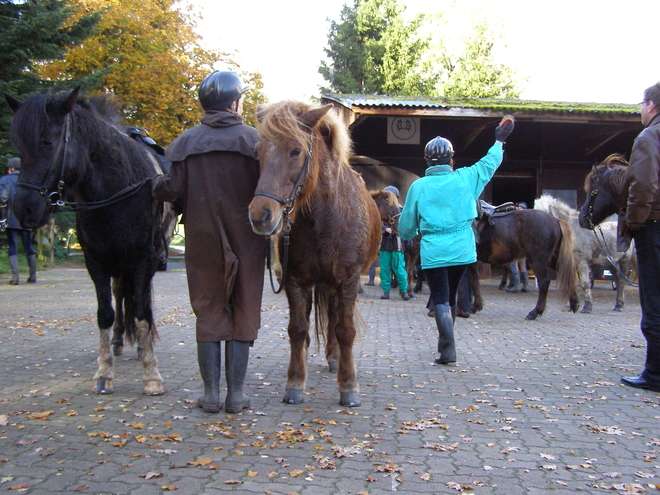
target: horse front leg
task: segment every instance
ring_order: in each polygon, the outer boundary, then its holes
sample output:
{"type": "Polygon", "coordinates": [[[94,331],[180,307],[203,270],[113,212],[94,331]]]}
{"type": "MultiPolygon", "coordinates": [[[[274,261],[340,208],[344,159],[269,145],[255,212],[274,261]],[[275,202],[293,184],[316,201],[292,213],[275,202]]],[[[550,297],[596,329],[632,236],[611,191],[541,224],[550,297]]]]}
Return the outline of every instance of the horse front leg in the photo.
{"type": "Polygon", "coordinates": [[[289,404],[298,404],[303,403],[306,384],[308,350],[310,342],[309,332],[312,303],[312,290],[303,289],[293,281],[286,285],[286,292],[289,304],[290,320],[288,327],[288,332],[290,343],[290,360],[287,372],[287,381],[282,402],[289,404]]]}
{"type": "Polygon", "coordinates": [[[627,273],[627,266],[622,266],[620,263],[619,270],[614,269],[614,279],[616,286],[616,301],[612,311],[622,312],[624,307],[625,299],[625,288],[626,282],[620,274],[619,271],[620,269],[622,273],[627,273]]]}
{"type": "Polygon", "coordinates": [[[581,312],[587,314],[591,313],[593,301],[592,296],[591,285],[590,268],[586,262],[587,261],[581,261],[577,267],[578,277],[576,285],[580,287],[584,293],[584,306],[581,312]]]}
{"type": "Polygon", "coordinates": [[[151,281],[154,273],[151,262],[149,257],[145,257],[145,261],[136,275],[135,286],[136,290],[133,296],[136,315],[135,322],[138,347],[141,352],[141,358],[144,371],[143,378],[143,394],[152,396],[164,395],[163,380],[158,368],[158,360],[154,351],[154,343],[156,335],[156,328],[153,322],[153,316],[151,306],[151,281]]]}
{"type": "Polygon", "coordinates": [[[111,328],[115,318],[115,314],[112,305],[112,300],[110,284],[110,277],[102,271],[88,263],[88,270],[96,288],[97,298],[97,322],[99,327],[100,337],[99,344],[98,369],[93,379],[93,385],[92,392],[98,394],[112,394],[114,391],[114,375],[113,370],[114,358],[111,349],[111,328]]]}
{"type": "Polygon", "coordinates": [[[112,280],[112,292],[114,297],[116,313],[114,323],[112,330],[112,338],[111,342],[113,354],[115,356],[120,356],[123,354],[124,344],[124,335],[125,331],[124,322],[124,313],[123,309],[124,297],[121,277],[114,277],[112,280]]]}
{"type": "Polygon", "coordinates": [[[535,275],[537,279],[539,294],[535,308],[529,312],[525,319],[528,320],[534,320],[541,316],[545,310],[548,290],[550,285],[550,279],[547,267],[541,264],[540,266],[533,265],[535,275]]]}

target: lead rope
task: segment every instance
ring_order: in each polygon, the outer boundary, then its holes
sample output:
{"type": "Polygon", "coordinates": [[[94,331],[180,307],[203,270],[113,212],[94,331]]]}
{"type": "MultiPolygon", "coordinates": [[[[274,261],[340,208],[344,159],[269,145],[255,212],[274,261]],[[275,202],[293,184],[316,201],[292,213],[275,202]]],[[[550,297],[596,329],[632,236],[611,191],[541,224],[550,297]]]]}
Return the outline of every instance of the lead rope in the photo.
{"type": "Polygon", "coordinates": [[[593,232],[601,248],[605,254],[607,259],[614,268],[618,274],[622,277],[625,282],[633,287],[639,287],[639,284],[632,281],[624,274],[623,274],[613,258],[603,234],[602,230],[600,226],[598,226],[598,230],[600,233],[600,239],[594,228],[593,232]]]}

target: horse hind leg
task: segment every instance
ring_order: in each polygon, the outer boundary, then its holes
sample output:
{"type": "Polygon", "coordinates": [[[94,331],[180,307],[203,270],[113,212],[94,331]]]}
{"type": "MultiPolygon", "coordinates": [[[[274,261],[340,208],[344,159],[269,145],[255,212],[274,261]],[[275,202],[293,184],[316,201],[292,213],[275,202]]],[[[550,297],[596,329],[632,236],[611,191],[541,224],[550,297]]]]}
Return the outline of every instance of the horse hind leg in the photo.
{"type": "Polygon", "coordinates": [[[164,395],[163,380],[158,370],[158,361],[153,348],[153,336],[150,323],[146,320],[136,320],[137,336],[137,340],[142,349],[142,362],[144,370],[143,379],[143,394],[151,396],[164,395]]]}
{"type": "Polygon", "coordinates": [[[116,315],[112,331],[112,338],[111,343],[114,356],[119,356],[123,355],[125,326],[124,325],[124,311],[123,307],[124,297],[120,278],[112,278],[112,291],[115,301],[116,315]]]}
{"type": "MultiPolygon", "coordinates": [[[[612,311],[622,312],[625,302],[625,286],[626,282],[616,269],[613,270],[614,274],[614,279],[616,286],[616,300],[612,311]]],[[[627,270],[627,266],[619,266],[619,269],[625,274],[624,268],[627,270]]]]}
{"type": "Polygon", "coordinates": [[[590,314],[592,311],[593,302],[591,287],[590,269],[587,263],[578,265],[578,279],[577,284],[582,290],[584,294],[584,304],[583,308],[581,312],[585,314],[590,314]]]}
{"type": "Polygon", "coordinates": [[[100,346],[99,355],[97,360],[99,367],[93,379],[94,383],[92,391],[97,394],[111,394],[115,391],[113,383],[114,377],[113,369],[114,359],[110,345],[110,328],[102,328],[100,331],[100,346]]]}

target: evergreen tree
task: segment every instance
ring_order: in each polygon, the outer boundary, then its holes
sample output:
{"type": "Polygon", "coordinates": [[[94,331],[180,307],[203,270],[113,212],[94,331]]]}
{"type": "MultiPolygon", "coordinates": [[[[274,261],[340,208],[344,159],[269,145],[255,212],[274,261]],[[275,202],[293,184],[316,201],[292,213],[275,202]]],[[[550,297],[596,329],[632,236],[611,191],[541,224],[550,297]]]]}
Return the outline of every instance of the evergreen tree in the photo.
{"type": "MultiPolygon", "coordinates": [[[[100,18],[99,13],[91,12],[72,21],[75,11],[68,0],[0,0],[0,91],[21,98],[43,90],[48,86],[43,84],[34,69],[45,61],[63,57],[67,50],[87,38],[100,18]]],[[[11,112],[7,105],[1,105],[0,110],[0,160],[4,163],[11,152],[8,142],[8,132],[11,119],[11,112]]]]}
{"type": "Polygon", "coordinates": [[[416,35],[425,17],[420,14],[407,24],[402,17],[405,9],[400,7],[397,0],[355,0],[352,7],[344,5],[340,17],[340,22],[331,21],[326,53],[331,63],[322,62],[318,71],[330,84],[330,90],[341,93],[420,95],[429,93],[435,85],[437,77],[429,74],[421,59],[428,47],[427,41],[421,39],[416,35]]]}

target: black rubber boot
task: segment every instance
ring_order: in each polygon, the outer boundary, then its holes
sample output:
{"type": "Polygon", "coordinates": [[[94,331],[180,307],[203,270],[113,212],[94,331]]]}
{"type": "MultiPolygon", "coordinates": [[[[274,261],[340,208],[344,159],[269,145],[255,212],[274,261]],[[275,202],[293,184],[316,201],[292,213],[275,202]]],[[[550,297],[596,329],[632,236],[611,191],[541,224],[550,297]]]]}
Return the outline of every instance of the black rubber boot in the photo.
{"type": "Polygon", "coordinates": [[[18,256],[16,255],[9,255],[8,258],[12,276],[11,281],[10,279],[9,284],[14,285],[19,285],[19,277],[18,256]]]}
{"type": "Polygon", "coordinates": [[[224,409],[226,413],[237,413],[245,409],[250,407],[250,398],[243,394],[243,387],[248,364],[249,356],[250,343],[242,341],[233,340],[226,342],[225,351],[225,368],[228,391],[225,401],[224,409]]]}
{"type": "Polygon", "coordinates": [[[204,385],[204,395],[198,399],[198,405],[204,412],[211,413],[216,413],[220,411],[219,387],[221,372],[221,342],[197,342],[197,349],[199,367],[204,385]]]}
{"type": "Polygon", "coordinates": [[[441,355],[434,360],[439,364],[447,364],[456,362],[456,353],[451,308],[446,304],[435,305],[435,318],[439,333],[438,346],[438,351],[441,355]]]}
{"type": "Polygon", "coordinates": [[[513,283],[512,287],[507,288],[505,292],[516,293],[520,292],[521,288],[520,279],[520,274],[518,273],[512,273],[511,275],[513,283]]]}
{"type": "Polygon", "coordinates": [[[37,274],[36,255],[31,255],[27,256],[27,258],[28,263],[29,267],[29,272],[30,274],[28,279],[27,280],[28,283],[36,283],[37,281],[37,274]]]}
{"type": "Polygon", "coordinates": [[[526,293],[528,292],[528,286],[529,276],[527,271],[521,271],[520,273],[522,288],[521,287],[521,292],[526,293]]]}

